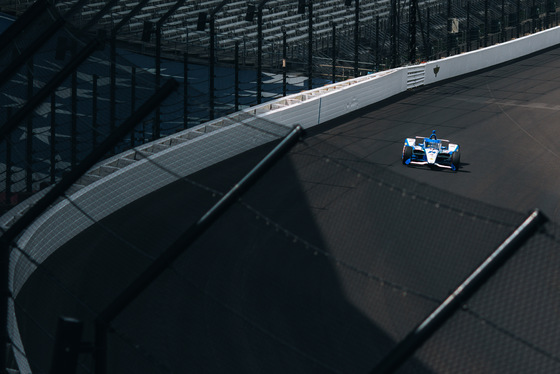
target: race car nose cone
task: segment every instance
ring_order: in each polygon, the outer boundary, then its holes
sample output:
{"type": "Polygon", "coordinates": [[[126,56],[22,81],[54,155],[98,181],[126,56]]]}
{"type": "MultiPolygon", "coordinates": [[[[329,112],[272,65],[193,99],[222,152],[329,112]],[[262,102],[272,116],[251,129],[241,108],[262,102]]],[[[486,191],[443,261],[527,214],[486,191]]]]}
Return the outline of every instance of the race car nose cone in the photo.
{"type": "Polygon", "coordinates": [[[426,151],[426,155],[427,161],[429,164],[434,164],[436,161],[437,156],[438,152],[437,151],[429,150],[430,151],[426,151]]]}

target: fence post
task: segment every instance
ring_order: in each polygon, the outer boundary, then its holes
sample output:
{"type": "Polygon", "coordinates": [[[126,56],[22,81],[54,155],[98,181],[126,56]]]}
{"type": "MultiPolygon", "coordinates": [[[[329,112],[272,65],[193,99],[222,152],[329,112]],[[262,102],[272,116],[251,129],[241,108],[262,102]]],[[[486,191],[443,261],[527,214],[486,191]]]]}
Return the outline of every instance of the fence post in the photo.
{"type": "Polygon", "coordinates": [[[358,77],[359,75],[359,24],[360,18],[359,11],[360,9],[359,4],[359,0],[354,0],[355,2],[355,14],[354,37],[354,77],[358,77]]]}
{"type": "Polygon", "coordinates": [[[336,24],[333,20],[332,23],[332,83],[336,82],[336,31],[336,24]]]}
{"type": "MultiPolygon", "coordinates": [[[[96,148],[81,162],[67,174],[36,203],[32,206],[0,236],[0,319],[4,327],[0,328],[0,344],[5,347],[9,341],[7,329],[8,300],[11,296],[9,285],[9,262],[12,243],[19,235],[89,169],[105,155],[112,150],[119,141],[138,123],[153,110],[155,106],[160,104],[178,85],[175,80],[170,79],[133,115],[118,127],[96,148]]],[[[5,355],[0,353],[0,369],[5,367],[5,355]]]]}
{"type": "Polygon", "coordinates": [[[192,225],[170,246],[142,273],[98,315],[95,321],[95,374],[103,374],[107,373],[107,340],[110,323],[147,287],[180,255],[186,251],[189,247],[193,243],[247,191],[255,182],[259,178],[303,136],[303,128],[297,125],[276,147],[210,209],[192,225]]]}
{"type": "Polygon", "coordinates": [[[77,113],[77,73],[78,72],[74,71],[71,76],[71,167],[74,168],[77,164],[77,140],[78,142],[77,118],[78,114],[77,113]]]}
{"type": "Polygon", "coordinates": [[[72,73],[97,47],[100,44],[98,40],[94,40],[89,43],[54,77],[47,83],[12,116],[5,123],[0,129],[0,141],[15,128],[40,104],[63,82],[66,77],[72,73]]]}
{"type": "MultiPolygon", "coordinates": [[[[12,141],[11,134],[7,134],[6,151],[6,174],[5,197],[5,202],[9,207],[11,204],[11,200],[12,178],[12,169],[13,165],[12,158],[12,141]]],[[[6,111],[7,118],[10,118],[12,113],[12,108],[7,106],[6,111]]]]}
{"type": "Polygon", "coordinates": [[[313,87],[312,81],[313,67],[313,55],[312,57],[313,51],[313,0],[308,0],[308,87],[307,87],[310,91],[313,87]]]}
{"type": "Polygon", "coordinates": [[[287,94],[287,37],[286,30],[283,26],[282,30],[283,34],[282,61],[282,73],[283,77],[282,79],[283,85],[282,83],[283,91],[283,96],[284,98],[287,94]]]}
{"type": "Polygon", "coordinates": [[[416,61],[416,17],[418,5],[418,0],[410,0],[409,7],[409,62],[413,65],[416,61]]]}
{"type": "Polygon", "coordinates": [[[50,129],[50,183],[55,185],[56,181],[56,95],[54,92],[51,96],[51,111],[50,116],[51,114],[50,129]]]}
{"type": "Polygon", "coordinates": [[[239,40],[235,40],[235,52],[234,67],[235,73],[234,71],[235,76],[234,77],[235,94],[234,103],[235,111],[236,113],[239,109],[239,100],[240,96],[239,93],[240,89],[239,84],[240,86],[239,75],[239,40]]]}
{"type": "Polygon", "coordinates": [[[51,364],[50,374],[75,374],[77,364],[78,356],[81,350],[81,340],[83,329],[83,322],[72,318],[64,317],[59,317],[51,364]]]}
{"type": "Polygon", "coordinates": [[[376,374],[394,373],[419,348],[486,282],[536,231],[540,227],[549,219],[537,208],[524,221],[469,277],[439,306],[422,322],[412,331],[386,356],[380,362],[371,373],[376,374]]]}
{"type": "Polygon", "coordinates": [[[187,129],[188,125],[188,119],[189,111],[188,106],[189,102],[188,97],[189,90],[188,89],[189,84],[188,83],[188,75],[189,77],[188,70],[189,72],[188,63],[188,52],[185,52],[183,58],[184,59],[183,64],[184,75],[183,84],[183,95],[184,99],[183,106],[183,117],[184,117],[183,121],[183,125],[184,129],[187,129]]]}

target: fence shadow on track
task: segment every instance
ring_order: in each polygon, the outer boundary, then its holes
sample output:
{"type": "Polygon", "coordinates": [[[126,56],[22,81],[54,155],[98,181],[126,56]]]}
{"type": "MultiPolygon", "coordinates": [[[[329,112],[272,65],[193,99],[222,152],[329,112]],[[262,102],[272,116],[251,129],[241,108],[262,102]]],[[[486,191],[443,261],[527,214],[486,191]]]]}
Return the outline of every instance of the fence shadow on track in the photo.
{"type": "MultiPolygon", "coordinates": [[[[523,221],[524,214],[496,208],[423,185],[327,144],[310,139],[298,145],[255,184],[211,229],[114,321],[109,341],[109,372],[234,372],[259,373],[314,372],[361,373],[370,371],[523,221]]],[[[46,371],[57,315],[70,315],[86,320],[85,340],[92,340],[91,321],[141,270],[199,216],[270,150],[269,144],[227,160],[159,190],[123,208],[75,237],[39,266],[16,298],[16,310],[27,357],[34,371],[46,371]]],[[[519,368],[542,368],[541,373],[558,369],[554,307],[559,300],[556,294],[558,231],[556,225],[548,222],[478,293],[397,372],[401,373],[478,372],[484,368],[490,372],[510,371],[519,368]]],[[[81,355],[78,372],[90,372],[93,362],[89,355],[81,355]]]]}
{"type": "MultiPolygon", "coordinates": [[[[386,355],[522,222],[525,215],[492,207],[423,185],[364,161],[343,150],[310,140],[296,148],[261,181],[112,324],[109,342],[109,371],[142,373],[173,372],[322,372],[352,373],[367,372],[386,355]]],[[[45,260],[25,252],[14,266],[17,271],[35,271],[28,282],[9,301],[14,304],[24,345],[12,341],[16,353],[27,360],[33,372],[48,372],[58,316],[74,316],[86,322],[85,342],[93,341],[92,321],[116,295],[268,150],[268,145],[232,158],[146,196],[93,225],[45,260]]],[[[398,371],[404,373],[558,371],[558,329],[554,312],[557,308],[558,227],[548,222],[465,306],[398,371]]],[[[63,173],[81,160],[158,85],[150,69],[137,69],[125,51],[109,58],[106,50],[99,50],[50,95],[50,103],[43,103],[0,147],[6,166],[1,173],[6,192],[1,201],[11,204],[11,192],[33,193],[42,182],[56,183],[63,173]],[[116,77],[110,79],[110,64],[115,64],[116,77]]],[[[518,36],[557,23],[555,8],[546,8],[546,15],[524,3],[484,9],[486,3],[473,3],[473,9],[455,5],[446,12],[436,5],[440,26],[436,52],[426,37],[425,58],[454,54],[518,36]],[[447,20],[455,17],[475,28],[456,35],[447,32],[447,20]]],[[[34,61],[50,62],[18,64],[17,77],[4,87],[2,120],[8,121],[72,56],[74,47],[82,47],[90,39],[65,26],[34,53],[34,61]],[[59,41],[76,41],[59,50],[59,41]]],[[[204,89],[208,68],[192,71],[185,61],[187,74],[204,76],[197,86],[178,94],[162,107],[161,128],[157,116],[136,129],[120,150],[189,125],[189,115],[197,122],[207,116],[209,95],[204,89]]],[[[380,27],[365,29],[371,43],[358,51],[359,56],[376,59],[365,63],[375,69],[391,60],[406,61],[406,43],[396,44],[395,37],[408,32],[386,18],[380,27]],[[382,41],[373,54],[372,41],[382,41]]],[[[328,78],[331,55],[334,79],[341,77],[335,62],[349,64],[356,48],[348,48],[346,62],[326,36],[310,67],[301,62],[299,68],[328,78]]],[[[57,12],[46,12],[18,42],[33,43],[45,24],[59,26],[57,12]]],[[[81,354],[78,372],[91,373],[95,364],[90,354],[81,354]]],[[[231,84],[225,84],[223,98],[218,110],[231,111],[231,84]]],[[[355,47],[359,40],[345,30],[336,44],[355,47]]],[[[255,74],[246,71],[246,82],[233,83],[250,94],[255,74]]],[[[267,81],[278,95],[281,87],[278,73],[267,81]]],[[[4,68],[15,61],[11,53],[4,53],[0,62],[4,68]]],[[[427,8],[418,13],[418,21],[431,19],[427,8]]],[[[231,83],[226,70],[218,69],[218,78],[231,83]]],[[[294,79],[294,88],[300,90],[305,79],[294,79]]],[[[429,30],[418,24],[420,37],[429,30]]],[[[308,50],[304,41],[298,49],[308,50]]]]}

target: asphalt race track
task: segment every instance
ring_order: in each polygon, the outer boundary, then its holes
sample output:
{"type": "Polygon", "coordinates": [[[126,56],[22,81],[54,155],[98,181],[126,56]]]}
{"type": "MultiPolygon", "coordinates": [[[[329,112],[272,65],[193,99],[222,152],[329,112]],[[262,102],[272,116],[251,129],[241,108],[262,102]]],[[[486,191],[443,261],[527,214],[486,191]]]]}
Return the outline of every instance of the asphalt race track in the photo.
{"type": "Polygon", "coordinates": [[[560,203],[558,185],[560,175],[558,165],[560,158],[560,122],[557,117],[558,109],[560,67],[557,63],[558,51],[552,50],[547,53],[441,85],[418,90],[378,110],[370,111],[324,132],[319,138],[330,139],[338,145],[370,162],[387,166],[396,172],[462,196],[522,212],[539,207],[554,221],[560,220],[560,203]],[[434,128],[438,135],[460,145],[463,165],[459,173],[455,174],[444,172],[435,173],[425,167],[403,168],[393,154],[400,154],[404,137],[428,136],[434,128]]]}
{"type": "MultiPolygon", "coordinates": [[[[435,86],[416,89],[309,131],[305,140],[258,182],[250,192],[114,321],[109,354],[109,373],[367,373],[516,228],[532,208],[540,208],[555,223],[560,219],[560,120],[560,47],[533,56],[435,86]],[[456,173],[402,165],[400,157],[404,138],[432,133],[461,145],[462,168],[456,173]]],[[[19,326],[32,367],[38,372],[48,371],[53,333],[57,315],[71,315],[86,321],[86,340],[91,340],[91,320],[144,268],[217,200],[217,196],[193,183],[178,181],[120,210],[66,244],[43,264],[46,271],[36,271],[17,298],[19,326]]],[[[528,335],[554,330],[541,315],[538,329],[505,328],[512,314],[533,318],[529,296],[515,296],[515,306],[491,304],[494,289],[531,295],[528,282],[507,287],[519,274],[506,277],[506,283],[493,284],[463,313],[401,368],[400,373],[558,372],[560,360],[540,353],[553,352],[559,343],[529,339],[528,335]],[[488,320],[481,311],[490,308],[497,313],[488,320]]],[[[270,145],[245,153],[194,175],[192,181],[224,193],[269,151],[270,145]]],[[[89,372],[91,358],[84,354],[79,372],[89,372]]],[[[546,261],[557,265],[554,255],[546,261]]]]}

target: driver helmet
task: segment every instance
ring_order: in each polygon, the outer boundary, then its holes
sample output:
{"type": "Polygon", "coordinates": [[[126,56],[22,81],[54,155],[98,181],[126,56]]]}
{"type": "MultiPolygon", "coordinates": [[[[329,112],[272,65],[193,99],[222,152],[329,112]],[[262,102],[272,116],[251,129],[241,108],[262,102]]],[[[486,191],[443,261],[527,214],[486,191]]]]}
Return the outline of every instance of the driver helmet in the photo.
{"type": "Polygon", "coordinates": [[[433,130],[431,136],[430,134],[430,139],[437,140],[436,132],[437,131],[433,130]]]}

